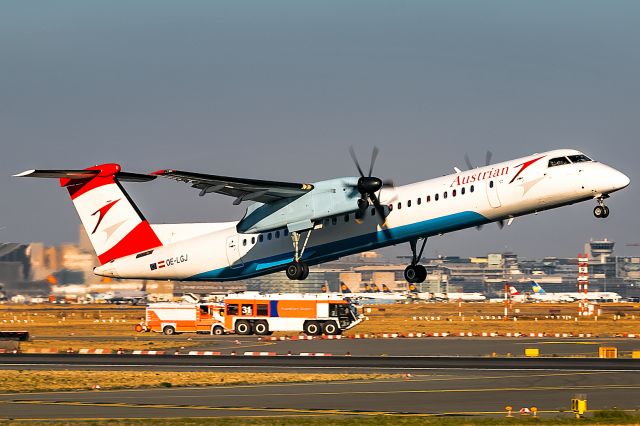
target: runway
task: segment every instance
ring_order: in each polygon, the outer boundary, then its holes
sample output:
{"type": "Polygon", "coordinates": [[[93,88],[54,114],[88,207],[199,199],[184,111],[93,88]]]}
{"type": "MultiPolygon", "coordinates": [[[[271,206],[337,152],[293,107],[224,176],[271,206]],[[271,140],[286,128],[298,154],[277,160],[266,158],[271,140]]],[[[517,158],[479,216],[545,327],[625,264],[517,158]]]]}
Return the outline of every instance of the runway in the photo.
{"type": "Polygon", "coordinates": [[[268,416],[338,416],[409,415],[426,416],[447,415],[504,416],[504,406],[511,405],[516,411],[523,407],[538,407],[541,417],[561,415],[570,408],[570,400],[575,393],[586,393],[590,409],[639,409],[640,403],[636,397],[640,388],[640,372],[592,372],[441,370],[442,371],[417,374],[408,380],[403,379],[345,382],[226,386],[199,388],[186,388],[13,394],[0,394],[0,419],[83,419],[209,417],[226,416],[245,417],[268,416]]]}
{"type": "MultiPolygon", "coordinates": [[[[255,336],[223,336],[189,335],[166,336],[155,334],[145,334],[140,336],[111,336],[107,338],[103,336],[75,336],[74,340],[90,340],[89,347],[101,347],[110,348],[108,340],[126,341],[131,340],[152,341],[157,346],[169,347],[172,352],[184,346],[189,350],[203,350],[219,351],[223,354],[229,354],[233,351],[255,350],[276,352],[280,354],[307,352],[323,352],[335,355],[344,355],[348,353],[355,356],[472,356],[477,357],[490,356],[495,353],[500,356],[523,356],[525,348],[539,348],[541,356],[597,356],[599,346],[616,346],[621,353],[640,349],[640,339],[618,338],[504,338],[471,337],[421,338],[397,338],[357,339],[345,338],[334,340],[321,339],[311,340],[279,340],[273,341],[261,339],[255,336]]],[[[55,337],[44,337],[40,339],[55,340],[55,337]]]]}

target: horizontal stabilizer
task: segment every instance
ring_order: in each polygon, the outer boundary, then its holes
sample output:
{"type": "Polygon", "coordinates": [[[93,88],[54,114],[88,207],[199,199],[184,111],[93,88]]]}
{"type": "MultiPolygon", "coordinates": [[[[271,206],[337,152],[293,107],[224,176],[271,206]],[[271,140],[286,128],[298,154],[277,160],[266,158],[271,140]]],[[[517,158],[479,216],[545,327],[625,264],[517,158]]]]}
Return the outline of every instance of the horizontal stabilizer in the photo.
{"type": "MultiPolygon", "coordinates": [[[[72,180],[89,179],[97,176],[102,172],[99,170],[82,170],[60,169],[54,169],[50,170],[28,170],[12,176],[17,177],[53,178],[58,179],[68,179],[72,180]]],[[[157,176],[120,171],[116,173],[117,180],[128,182],[146,182],[154,180],[157,176]]]]}

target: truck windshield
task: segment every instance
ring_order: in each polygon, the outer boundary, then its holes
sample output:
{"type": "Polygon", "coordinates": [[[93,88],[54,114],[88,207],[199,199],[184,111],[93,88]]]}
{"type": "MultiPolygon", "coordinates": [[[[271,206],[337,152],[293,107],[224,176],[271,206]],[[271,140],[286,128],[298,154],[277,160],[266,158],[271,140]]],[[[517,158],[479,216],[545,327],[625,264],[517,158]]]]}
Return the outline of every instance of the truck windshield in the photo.
{"type": "Polygon", "coordinates": [[[348,305],[344,304],[337,304],[333,303],[335,304],[330,304],[329,309],[329,316],[332,317],[345,317],[349,315],[349,309],[348,305]]]}

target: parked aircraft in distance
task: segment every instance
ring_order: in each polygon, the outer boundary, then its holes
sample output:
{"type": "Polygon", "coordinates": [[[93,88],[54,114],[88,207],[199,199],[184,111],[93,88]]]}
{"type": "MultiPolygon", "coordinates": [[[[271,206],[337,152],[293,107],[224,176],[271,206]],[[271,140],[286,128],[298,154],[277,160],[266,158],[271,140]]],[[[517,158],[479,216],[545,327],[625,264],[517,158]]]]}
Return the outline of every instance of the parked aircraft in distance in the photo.
{"type": "Polygon", "coordinates": [[[586,293],[570,292],[554,292],[548,293],[536,282],[532,280],[532,288],[533,292],[531,295],[531,299],[539,301],[566,302],[572,302],[580,300],[586,300],[594,302],[619,302],[623,298],[618,293],[612,292],[590,291],[586,293]]]}
{"type": "Polygon", "coordinates": [[[488,300],[484,294],[476,292],[469,293],[453,292],[419,292],[415,284],[410,284],[409,288],[409,292],[412,297],[416,299],[437,302],[453,302],[457,301],[472,302],[482,302],[488,300]]]}
{"type": "Polygon", "coordinates": [[[100,276],[157,280],[218,281],[242,280],[284,270],[290,279],[306,279],[309,267],[349,255],[406,242],[410,243],[413,258],[403,273],[409,283],[423,283],[427,275],[425,267],[419,263],[428,237],[497,222],[500,227],[511,224],[516,217],[588,200],[595,200],[594,216],[604,218],[610,214],[605,202],[611,193],[626,187],[630,181],[624,174],[573,149],[550,151],[492,165],[475,168],[467,161],[470,170],[465,171],[455,168],[453,174],[402,186],[394,186],[392,182],[373,176],[373,169],[378,150],[374,149],[367,174],[361,168],[352,149],[351,153],[360,176],[339,178],[312,183],[293,183],[229,177],[174,170],[161,170],[148,174],[122,172],[119,164],[104,164],[83,169],[28,170],[17,175],[23,177],[58,178],[61,186],[67,189],[101,263],[93,272],[100,276]],[[161,176],[186,183],[199,191],[199,195],[218,193],[234,197],[236,205],[244,201],[252,201],[241,221],[216,223],[150,224],[126,193],[120,182],[146,182],[161,176]]]}
{"type": "Polygon", "coordinates": [[[394,292],[374,291],[369,285],[365,283],[365,292],[352,292],[350,288],[345,283],[341,282],[341,292],[344,296],[349,297],[363,303],[391,303],[408,300],[407,294],[394,292]]]}

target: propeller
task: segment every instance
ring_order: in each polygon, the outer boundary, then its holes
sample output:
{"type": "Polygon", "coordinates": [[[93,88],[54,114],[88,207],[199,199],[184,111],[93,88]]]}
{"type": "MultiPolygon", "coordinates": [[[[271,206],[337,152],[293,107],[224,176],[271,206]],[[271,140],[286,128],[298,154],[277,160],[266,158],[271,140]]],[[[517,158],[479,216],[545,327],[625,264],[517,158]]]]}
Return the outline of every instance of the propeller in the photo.
{"type": "MultiPolygon", "coordinates": [[[[487,149],[485,156],[485,166],[491,165],[490,164],[493,155],[492,151],[488,150],[487,149]]],[[[465,153],[464,156],[465,163],[469,171],[470,170],[474,168],[474,167],[467,153],[465,153]]]]}
{"type": "Polygon", "coordinates": [[[393,181],[389,180],[383,180],[377,177],[372,176],[375,163],[380,150],[375,146],[372,151],[369,169],[367,175],[365,175],[354,150],[351,146],[349,152],[354,163],[360,175],[357,184],[352,187],[359,192],[360,196],[358,203],[358,211],[356,214],[356,219],[362,219],[366,213],[367,208],[372,204],[383,223],[386,216],[385,210],[380,202],[379,197],[380,192],[384,186],[390,187],[394,186],[393,181]]]}

